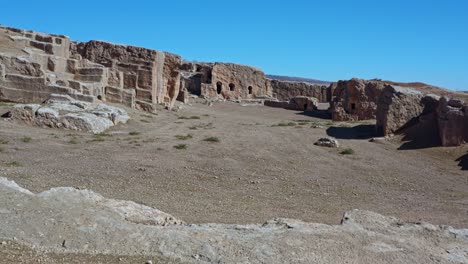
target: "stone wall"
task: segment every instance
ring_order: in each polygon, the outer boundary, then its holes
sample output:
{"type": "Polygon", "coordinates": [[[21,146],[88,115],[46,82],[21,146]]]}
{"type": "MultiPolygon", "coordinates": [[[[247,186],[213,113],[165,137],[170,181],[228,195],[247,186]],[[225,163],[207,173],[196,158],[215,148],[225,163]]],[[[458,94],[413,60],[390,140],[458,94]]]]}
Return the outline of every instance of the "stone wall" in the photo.
{"type": "Polygon", "coordinates": [[[274,80],[270,80],[271,85],[274,98],[275,97],[281,101],[287,101],[293,98],[298,96],[313,97],[317,99],[322,103],[326,103],[330,101],[327,90],[329,86],[312,84],[301,82],[294,82],[274,80]]]}

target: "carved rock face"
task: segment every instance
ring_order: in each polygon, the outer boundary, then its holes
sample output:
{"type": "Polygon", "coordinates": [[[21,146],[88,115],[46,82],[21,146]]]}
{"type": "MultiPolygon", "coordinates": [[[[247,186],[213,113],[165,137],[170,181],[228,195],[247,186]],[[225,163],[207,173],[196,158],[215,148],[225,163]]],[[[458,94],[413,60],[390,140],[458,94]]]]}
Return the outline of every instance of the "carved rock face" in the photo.
{"type": "Polygon", "coordinates": [[[439,102],[439,105],[437,109],[437,113],[440,138],[443,146],[457,146],[462,144],[468,142],[468,117],[467,110],[468,106],[464,105],[464,102],[459,100],[450,100],[446,97],[442,97],[439,102]]]}
{"type": "Polygon", "coordinates": [[[418,117],[422,113],[424,108],[421,102],[422,96],[420,92],[407,88],[395,86],[387,85],[382,92],[378,101],[377,114],[376,112],[378,134],[385,136],[395,133],[413,119],[418,117]]]}
{"type": "Polygon", "coordinates": [[[368,81],[357,79],[353,79],[348,81],[339,81],[333,88],[333,98],[331,101],[331,107],[332,119],[335,121],[354,121],[375,119],[377,110],[377,101],[385,85],[385,83],[378,81],[368,81]]]}

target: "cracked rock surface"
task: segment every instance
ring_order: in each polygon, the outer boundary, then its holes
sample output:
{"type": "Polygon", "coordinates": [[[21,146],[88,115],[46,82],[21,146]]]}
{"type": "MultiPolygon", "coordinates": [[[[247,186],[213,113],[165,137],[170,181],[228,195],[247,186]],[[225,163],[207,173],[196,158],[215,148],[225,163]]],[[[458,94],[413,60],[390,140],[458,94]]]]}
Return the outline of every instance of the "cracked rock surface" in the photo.
{"type": "Polygon", "coordinates": [[[130,202],[107,199],[89,190],[79,190],[72,188],[56,188],[37,194],[31,192],[4,178],[0,178],[0,239],[15,239],[17,243],[27,245],[39,250],[45,250],[53,252],[124,255],[142,255],[168,258],[187,263],[369,263],[468,263],[468,229],[457,229],[447,226],[437,226],[425,223],[404,223],[395,218],[383,216],[373,212],[356,210],[345,213],[341,225],[328,225],[304,222],[291,219],[273,219],[262,225],[188,224],[156,209],[130,202]]]}

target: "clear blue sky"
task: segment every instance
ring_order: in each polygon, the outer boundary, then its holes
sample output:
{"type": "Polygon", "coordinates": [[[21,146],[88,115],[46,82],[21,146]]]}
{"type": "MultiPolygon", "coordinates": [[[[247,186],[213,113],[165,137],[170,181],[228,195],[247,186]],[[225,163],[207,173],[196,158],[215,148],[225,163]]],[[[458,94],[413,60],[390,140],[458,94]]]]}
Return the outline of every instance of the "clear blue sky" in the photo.
{"type": "Polygon", "coordinates": [[[390,0],[386,1],[370,0],[329,0],[315,1],[283,0],[257,1],[253,0],[147,1],[103,1],[95,0],[65,1],[45,1],[3,1],[1,8],[0,24],[46,32],[64,34],[75,40],[84,41],[95,39],[140,46],[176,53],[189,60],[234,62],[256,66],[271,74],[307,77],[328,80],[348,79],[352,77],[388,79],[398,81],[421,81],[453,89],[468,90],[468,1],[462,0],[425,1],[413,0],[390,0]]]}

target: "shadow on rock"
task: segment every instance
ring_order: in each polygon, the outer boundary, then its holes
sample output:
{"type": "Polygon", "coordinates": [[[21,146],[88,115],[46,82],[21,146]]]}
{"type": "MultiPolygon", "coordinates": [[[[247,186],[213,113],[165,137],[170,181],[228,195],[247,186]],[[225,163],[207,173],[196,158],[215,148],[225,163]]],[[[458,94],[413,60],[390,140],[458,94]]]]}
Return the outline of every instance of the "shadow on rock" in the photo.
{"type": "Polygon", "coordinates": [[[434,114],[429,115],[421,116],[410,121],[397,133],[403,135],[402,141],[405,142],[397,149],[402,150],[407,150],[428,148],[440,146],[441,144],[436,120],[434,114]]]}
{"type": "Polygon", "coordinates": [[[327,135],[338,139],[368,139],[372,138],[376,136],[376,129],[375,125],[357,125],[359,126],[349,127],[331,127],[327,129],[327,135]]]}
{"type": "Polygon", "coordinates": [[[455,160],[459,162],[458,166],[461,167],[461,170],[468,170],[468,153],[455,160]]]}
{"type": "Polygon", "coordinates": [[[315,110],[313,111],[306,111],[298,113],[295,114],[300,115],[302,115],[316,118],[323,119],[331,120],[331,115],[328,110],[315,110]]]}

